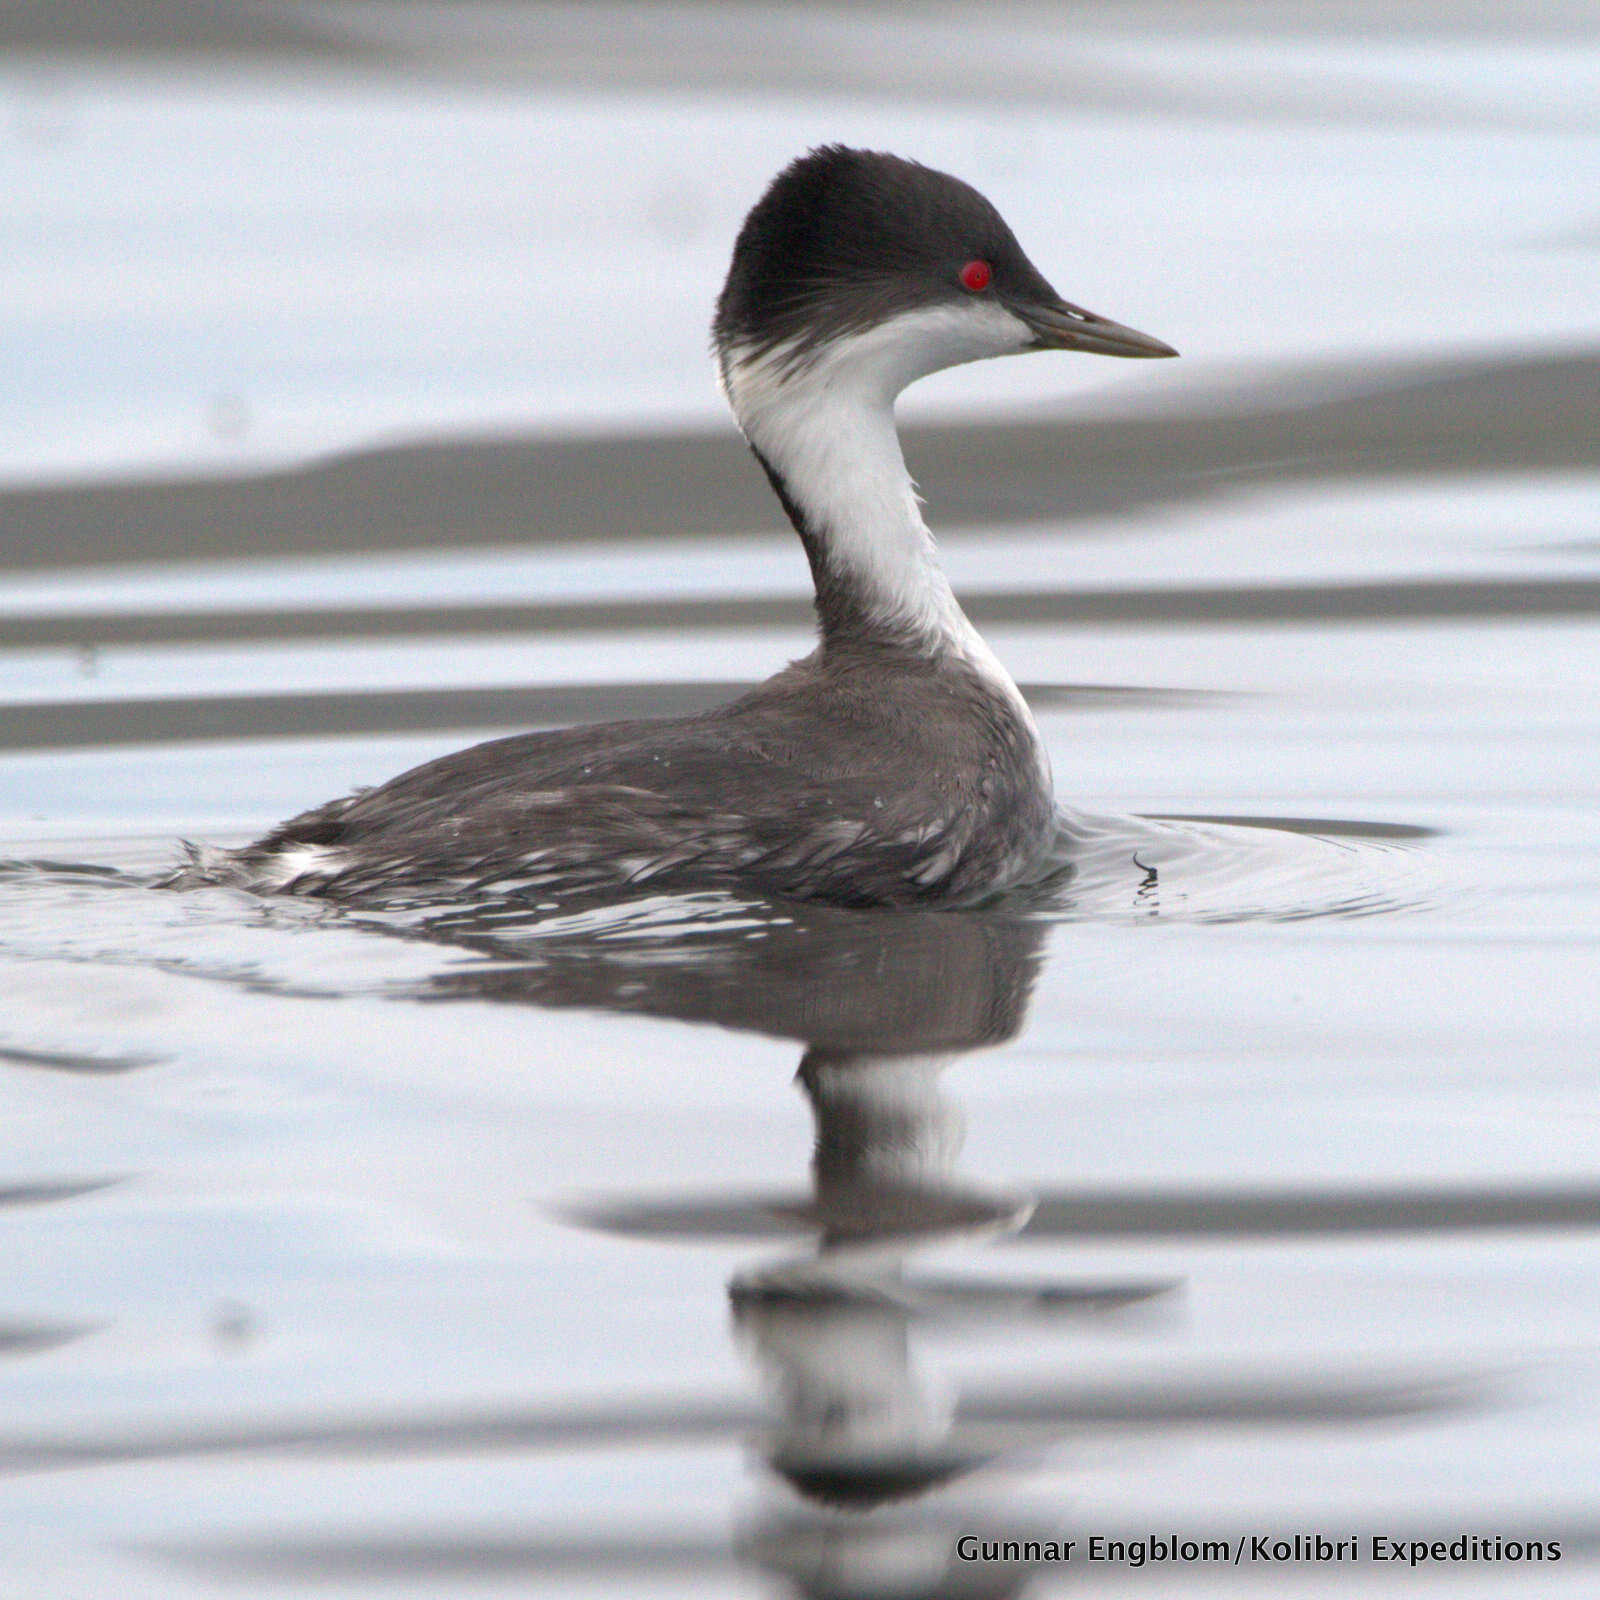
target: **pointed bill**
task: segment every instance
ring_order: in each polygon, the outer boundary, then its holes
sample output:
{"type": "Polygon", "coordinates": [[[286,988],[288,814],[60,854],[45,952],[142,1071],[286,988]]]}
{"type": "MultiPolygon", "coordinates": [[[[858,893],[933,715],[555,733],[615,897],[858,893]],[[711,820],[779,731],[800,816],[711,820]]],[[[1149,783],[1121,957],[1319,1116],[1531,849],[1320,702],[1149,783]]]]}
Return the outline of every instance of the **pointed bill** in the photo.
{"type": "Polygon", "coordinates": [[[1012,303],[1007,307],[1033,331],[1036,342],[1029,348],[1071,350],[1129,358],[1175,358],[1180,352],[1163,341],[1061,300],[1050,303],[1012,303]]]}

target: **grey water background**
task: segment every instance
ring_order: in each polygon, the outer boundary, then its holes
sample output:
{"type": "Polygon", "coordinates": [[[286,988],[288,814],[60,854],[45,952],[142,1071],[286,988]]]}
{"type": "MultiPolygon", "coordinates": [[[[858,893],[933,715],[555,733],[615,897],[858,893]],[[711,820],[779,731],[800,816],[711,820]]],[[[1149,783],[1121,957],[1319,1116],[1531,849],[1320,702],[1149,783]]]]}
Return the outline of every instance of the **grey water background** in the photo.
{"type": "Polygon", "coordinates": [[[1600,1545],[1600,1115],[1595,1086],[1600,979],[1600,40],[1587,4],[871,7],[172,4],[0,11],[0,858],[0,1594],[538,1593],[936,1595],[1255,1588],[1309,1594],[1408,1592],[1404,1566],[963,1565],[957,1538],[1305,1535],[1560,1540],[1562,1561],[1451,1567],[1457,1591],[1590,1594],[1600,1545]],[[1037,708],[1066,806],[1067,873],[1049,902],[962,914],[855,915],[698,897],[617,907],[464,907],[388,915],[150,887],[184,837],[236,843],[299,808],[493,732],[709,704],[807,648],[805,568],[711,388],[703,332],[738,217],[781,161],[826,137],[887,146],[960,172],[993,196],[1064,293],[1177,343],[1177,364],[1033,358],[941,375],[906,396],[906,447],[962,596],[1037,708]]]}

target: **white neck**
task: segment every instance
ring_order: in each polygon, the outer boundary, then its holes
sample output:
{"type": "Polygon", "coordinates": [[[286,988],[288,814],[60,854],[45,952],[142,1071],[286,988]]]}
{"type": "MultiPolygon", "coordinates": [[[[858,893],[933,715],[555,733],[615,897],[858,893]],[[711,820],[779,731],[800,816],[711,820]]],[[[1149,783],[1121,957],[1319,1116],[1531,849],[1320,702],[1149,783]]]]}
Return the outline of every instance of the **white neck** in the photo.
{"type": "Polygon", "coordinates": [[[941,566],[902,453],[893,417],[894,399],[909,382],[939,368],[1023,348],[1029,330],[997,306],[957,305],[906,313],[858,334],[842,336],[803,356],[788,346],[754,357],[736,349],[723,352],[721,372],[725,391],[746,438],[782,481],[828,574],[848,593],[854,608],[885,632],[901,635],[923,649],[950,649],[994,661],[957,602],[941,566]]]}
{"type": "Polygon", "coordinates": [[[893,417],[894,400],[909,382],[936,369],[1028,347],[1031,330],[994,303],[916,311],[802,354],[787,346],[755,357],[734,348],[720,353],[723,387],[743,432],[792,500],[817,573],[825,655],[830,641],[830,603],[870,636],[893,639],[930,655],[950,654],[961,658],[1011,709],[1029,735],[1044,784],[1049,785],[1049,765],[1034,719],[1017,685],[962,611],[942,568],[903,457],[893,417]]]}

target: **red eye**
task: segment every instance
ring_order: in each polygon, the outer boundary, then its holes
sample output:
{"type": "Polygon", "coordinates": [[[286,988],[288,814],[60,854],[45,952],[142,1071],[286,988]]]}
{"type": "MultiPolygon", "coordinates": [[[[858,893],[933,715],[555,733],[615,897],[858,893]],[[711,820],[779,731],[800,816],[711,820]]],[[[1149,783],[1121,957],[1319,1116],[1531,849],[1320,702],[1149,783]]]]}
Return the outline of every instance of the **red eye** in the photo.
{"type": "Polygon", "coordinates": [[[959,281],[966,290],[975,293],[985,290],[990,284],[992,277],[992,270],[987,260],[975,259],[966,264],[959,273],[959,281]]]}

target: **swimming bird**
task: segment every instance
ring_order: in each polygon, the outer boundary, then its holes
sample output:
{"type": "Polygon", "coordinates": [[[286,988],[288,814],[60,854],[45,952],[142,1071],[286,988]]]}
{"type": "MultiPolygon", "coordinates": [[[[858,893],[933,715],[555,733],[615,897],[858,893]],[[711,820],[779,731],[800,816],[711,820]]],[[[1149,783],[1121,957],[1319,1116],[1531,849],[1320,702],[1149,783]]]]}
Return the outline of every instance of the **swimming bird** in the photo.
{"type": "Polygon", "coordinates": [[[941,567],[900,448],[892,407],[906,385],[943,367],[1026,351],[1061,350],[1153,359],[1177,354],[1169,345],[1064,301],[1030,261],[994,205],[962,180],[892,155],[829,144],[799,158],[778,174],[744,221],[714,316],[713,347],[722,388],[743,434],[801,540],[815,585],[817,649],[727,706],[683,719],[619,722],[500,738],[425,764],[382,785],[308,810],[239,852],[200,852],[190,877],[344,901],[525,892],[545,901],[576,894],[714,888],[858,906],[963,905],[1026,882],[1040,871],[1053,837],[1054,796],[1048,758],[1023,695],[964,614],[941,567]]]}

